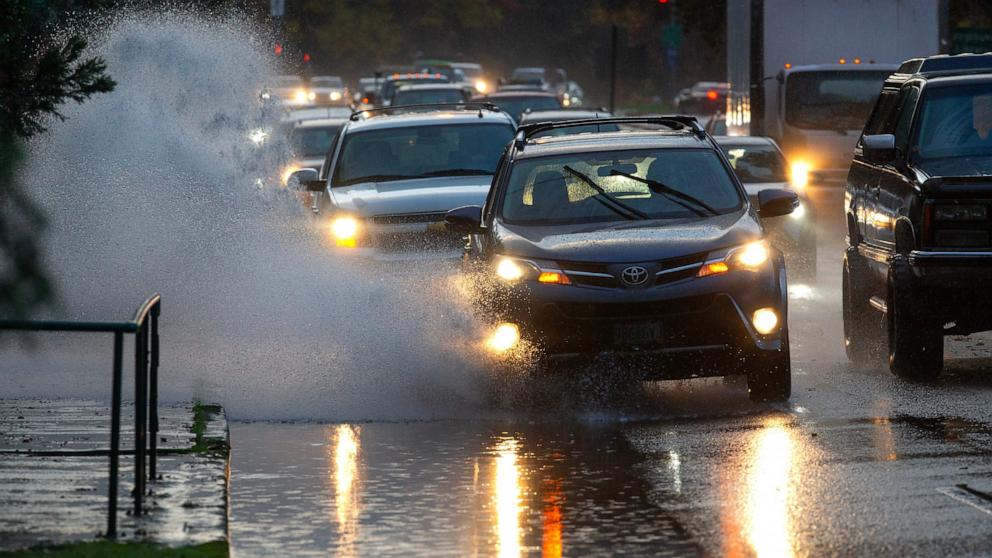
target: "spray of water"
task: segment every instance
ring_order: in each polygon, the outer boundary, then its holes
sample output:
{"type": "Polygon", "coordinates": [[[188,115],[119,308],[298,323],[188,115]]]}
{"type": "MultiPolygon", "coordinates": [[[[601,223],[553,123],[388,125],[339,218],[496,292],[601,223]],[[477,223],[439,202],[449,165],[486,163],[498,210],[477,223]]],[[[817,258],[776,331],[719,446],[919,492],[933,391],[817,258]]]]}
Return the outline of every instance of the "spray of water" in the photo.
{"type": "MultiPolygon", "coordinates": [[[[267,78],[279,72],[270,61],[267,36],[238,15],[209,16],[169,11],[117,16],[91,35],[94,53],[105,58],[118,89],[67,111],[69,118],[32,146],[24,176],[51,220],[44,241],[60,290],[60,307],[52,314],[77,319],[124,318],[152,290],[163,293],[161,386],[166,399],[216,399],[238,418],[395,419],[460,415],[480,403],[478,333],[451,285],[454,263],[381,263],[339,257],[329,251],[320,232],[285,193],[255,186],[265,157],[246,140],[250,131],[265,122],[256,94],[267,78]]],[[[1,348],[0,391],[9,396],[107,396],[109,389],[110,339],[47,335],[32,340],[33,350],[10,340],[1,348]]]]}

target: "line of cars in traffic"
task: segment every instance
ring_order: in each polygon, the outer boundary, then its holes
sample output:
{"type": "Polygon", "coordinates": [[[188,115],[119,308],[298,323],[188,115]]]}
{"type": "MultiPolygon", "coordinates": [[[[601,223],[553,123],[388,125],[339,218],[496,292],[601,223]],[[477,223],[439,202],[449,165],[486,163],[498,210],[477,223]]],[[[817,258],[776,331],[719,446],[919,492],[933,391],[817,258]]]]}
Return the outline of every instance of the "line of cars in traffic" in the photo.
{"type": "MultiPolygon", "coordinates": [[[[603,111],[497,105],[499,94],[480,101],[385,106],[360,110],[334,122],[297,122],[293,129],[301,138],[323,126],[334,126],[290,178],[337,247],[382,249],[463,245],[463,270],[471,285],[478,319],[492,329],[486,344],[494,354],[505,355],[530,347],[540,369],[566,369],[561,363],[588,362],[607,355],[640,378],[657,379],[744,374],[753,400],[787,400],[791,387],[786,269],[815,272],[815,216],[776,143],[764,137],[713,137],[691,116],[615,117],[603,111]]],[[[990,327],[952,290],[937,288],[950,274],[985,281],[986,272],[974,269],[992,261],[992,236],[983,169],[992,156],[992,93],[981,79],[946,76],[992,68],[992,58],[910,61],[888,81],[862,137],[848,181],[849,248],[844,265],[845,340],[852,359],[862,359],[877,339],[877,314],[887,319],[890,366],[904,377],[932,377],[939,368],[942,336],[990,327]],[[941,294],[941,312],[919,311],[919,297],[930,291],[941,294]],[[946,178],[949,169],[966,177],[946,178]]]]}

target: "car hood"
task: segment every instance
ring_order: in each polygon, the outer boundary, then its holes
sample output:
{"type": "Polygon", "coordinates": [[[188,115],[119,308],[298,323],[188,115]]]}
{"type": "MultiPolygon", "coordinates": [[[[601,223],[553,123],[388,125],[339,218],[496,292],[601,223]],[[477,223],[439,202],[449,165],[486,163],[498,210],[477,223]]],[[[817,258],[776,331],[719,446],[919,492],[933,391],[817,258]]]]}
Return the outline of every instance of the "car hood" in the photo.
{"type": "Polygon", "coordinates": [[[714,217],[670,220],[632,221],[575,225],[543,226],[521,226],[496,222],[495,231],[500,252],[511,256],[564,261],[621,263],[654,261],[691,255],[745,243],[761,236],[761,227],[751,212],[742,210],[729,214],[714,217]]]}
{"type": "Polygon", "coordinates": [[[389,215],[427,213],[443,213],[455,208],[468,205],[483,205],[489,190],[492,177],[488,175],[473,176],[443,177],[383,182],[379,183],[371,182],[331,188],[331,199],[334,206],[341,210],[352,212],[364,217],[380,215],[389,215]]]}

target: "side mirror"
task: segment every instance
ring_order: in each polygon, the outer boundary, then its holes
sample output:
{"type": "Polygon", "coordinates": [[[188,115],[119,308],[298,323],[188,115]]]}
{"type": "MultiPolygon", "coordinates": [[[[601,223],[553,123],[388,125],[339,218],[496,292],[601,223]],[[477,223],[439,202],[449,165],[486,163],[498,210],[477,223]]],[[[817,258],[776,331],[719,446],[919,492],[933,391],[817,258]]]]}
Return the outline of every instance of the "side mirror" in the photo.
{"type": "Polygon", "coordinates": [[[481,230],[482,208],[479,206],[465,206],[449,210],[445,215],[444,222],[446,229],[450,231],[468,234],[479,232],[481,230]]]}
{"type": "Polygon", "coordinates": [[[799,199],[797,194],[791,190],[779,189],[767,189],[758,192],[758,213],[763,218],[777,217],[790,214],[799,204],[799,199]]]}
{"type": "Polygon", "coordinates": [[[880,164],[891,162],[896,158],[895,136],[891,134],[878,134],[876,135],[865,135],[862,140],[863,152],[866,159],[870,162],[880,164]]]}
{"type": "MultiPolygon", "coordinates": [[[[287,179],[286,183],[289,189],[314,191],[309,188],[309,182],[318,181],[318,174],[317,170],[310,168],[305,168],[292,172],[287,179]]],[[[320,190],[315,190],[318,191],[322,191],[322,187],[320,190]]]]}

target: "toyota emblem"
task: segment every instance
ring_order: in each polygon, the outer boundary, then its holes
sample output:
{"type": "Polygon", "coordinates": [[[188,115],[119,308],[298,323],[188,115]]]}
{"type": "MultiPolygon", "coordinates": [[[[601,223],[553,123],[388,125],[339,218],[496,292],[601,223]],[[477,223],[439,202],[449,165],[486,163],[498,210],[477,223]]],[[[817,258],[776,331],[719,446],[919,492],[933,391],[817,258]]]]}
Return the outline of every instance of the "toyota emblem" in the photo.
{"type": "Polygon", "coordinates": [[[648,273],[647,269],[641,266],[631,266],[622,270],[621,275],[621,279],[624,284],[631,286],[636,286],[644,284],[648,278],[648,273]]]}

